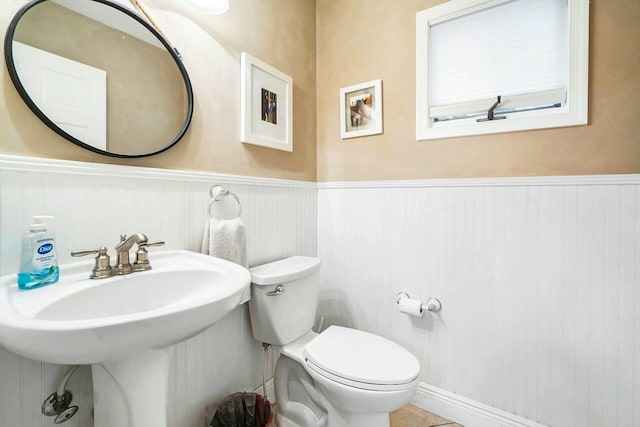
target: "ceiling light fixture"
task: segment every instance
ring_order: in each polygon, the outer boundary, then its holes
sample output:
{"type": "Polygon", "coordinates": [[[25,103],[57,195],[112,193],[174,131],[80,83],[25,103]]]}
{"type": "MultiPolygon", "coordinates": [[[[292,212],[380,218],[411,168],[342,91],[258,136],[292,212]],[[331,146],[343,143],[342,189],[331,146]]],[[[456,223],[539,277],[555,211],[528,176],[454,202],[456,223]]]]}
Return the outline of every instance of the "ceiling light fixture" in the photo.
{"type": "MultiPolygon", "coordinates": [[[[144,0],[144,4],[150,7],[164,10],[188,17],[192,17],[200,15],[219,15],[225,13],[229,8],[229,0],[144,0]]],[[[141,7],[138,0],[129,0],[139,8],[141,7]]]]}
{"type": "Polygon", "coordinates": [[[191,8],[200,13],[212,15],[219,15],[224,13],[228,11],[229,5],[229,0],[187,0],[187,3],[191,8]]]}

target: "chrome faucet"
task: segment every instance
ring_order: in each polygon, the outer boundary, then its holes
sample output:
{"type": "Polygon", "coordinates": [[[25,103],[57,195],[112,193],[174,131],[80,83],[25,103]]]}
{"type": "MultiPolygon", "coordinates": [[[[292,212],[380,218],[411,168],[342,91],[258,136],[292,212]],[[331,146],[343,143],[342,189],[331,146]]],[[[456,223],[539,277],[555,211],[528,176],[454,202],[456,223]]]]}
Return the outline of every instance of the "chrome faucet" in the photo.
{"type": "Polygon", "coordinates": [[[98,279],[110,277],[114,275],[124,275],[139,271],[143,271],[151,269],[149,261],[147,248],[165,245],[163,241],[149,243],[147,236],[141,233],[136,233],[128,237],[124,234],[120,235],[120,242],[115,246],[116,256],[116,262],[113,268],[110,264],[110,259],[106,247],[102,247],[97,250],[87,250],[71,252],[71,256],[76,257],[92,254],[97,254],[95,260],[95,264],[90,276],[91,279],[98,279]],[[134,244],[137,244],[136,259],[132,266],[130,262],[130,251],[134,244]]]}
{"type": "Polygon", "coordinates": [[[131,234],[128,238],[125,233],[120,235],[120,242],[115,246],[116,256],[116,263],[113,269],[113,274],[121,275],[130,273],[132,272],[132,268],[129,257],[131,247],[135,244],[147,243],[148,241],[147,236],[141,233],[131,234]]]}

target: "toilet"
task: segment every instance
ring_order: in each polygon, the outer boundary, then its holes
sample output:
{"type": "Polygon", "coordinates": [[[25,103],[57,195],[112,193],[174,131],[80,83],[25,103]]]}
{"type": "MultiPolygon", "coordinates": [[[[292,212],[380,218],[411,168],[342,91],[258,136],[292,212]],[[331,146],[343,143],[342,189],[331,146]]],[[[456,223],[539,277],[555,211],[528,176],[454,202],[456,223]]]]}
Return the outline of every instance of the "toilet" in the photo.
{"type": "Polygon", "coordinates": [[[276,421],[279,427],[389,427],[389,413],[405,405],[415,393],[419,383],[420,366],[416,357],[399,345],[383,337],[350,328],[331,326],[319,334],[312,331],[319,295],[319,279],[320,259],[312,257],[296,256],[252,268],[251,298],[249,305],[253,335],[257,341],[275,346],[280,353],[274,375],[274,386],[277,405],[276,421]]]}

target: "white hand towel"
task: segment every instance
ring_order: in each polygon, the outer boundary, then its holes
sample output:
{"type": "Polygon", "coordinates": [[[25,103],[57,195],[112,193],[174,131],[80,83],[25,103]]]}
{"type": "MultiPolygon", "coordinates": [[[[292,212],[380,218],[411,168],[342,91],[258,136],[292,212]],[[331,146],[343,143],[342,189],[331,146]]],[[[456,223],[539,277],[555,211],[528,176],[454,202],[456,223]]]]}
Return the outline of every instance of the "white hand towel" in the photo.
{"type": "Polygon", "coordinates": [[[232,219],[220,219],[211,218],[206,224],[202,242],[202,253],[213,256],[233,262],[248,268],[246,242],[246,230],[243,222],[240,217],[232,219]]]}

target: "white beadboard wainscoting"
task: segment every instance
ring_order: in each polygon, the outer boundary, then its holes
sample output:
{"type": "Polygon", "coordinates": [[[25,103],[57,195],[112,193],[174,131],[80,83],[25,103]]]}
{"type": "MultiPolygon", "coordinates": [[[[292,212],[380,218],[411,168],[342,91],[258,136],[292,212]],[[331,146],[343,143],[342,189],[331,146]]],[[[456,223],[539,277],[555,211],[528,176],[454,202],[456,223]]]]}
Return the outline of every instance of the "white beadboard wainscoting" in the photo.
{"type": "MultiPolygon", "coordinates": [[[[57,236],[58,252],[61,263],[70,262],[70,250],[93,249],[103,245],[112,250],[122,233],[143,232],[152,240],[166,240],[166,247],[151,249],[150,258],[153,264],[153,250],[184,249],[199,251],[209,200],[209,189],[212,184],[221,184],[237,194],[242,202],[242,216],[247,228],[249,264],[256,265],[292,255],[317,255],[317,187],[314,183],[63,161],[0,155],[0,274],[14,274],[19,264],[21,235],[26,231],[32,214],[48,214],[57,217],[48,223],[57,236]]],[[[255,389],[262,381],[262,348],[252,337],[246,304],[200,335],[173,347],[174,362],[171,372],[168,414],[170,427],[202,427],[206,405],[234,391],[255,389]]],[[[45,398],[56,389],[66,367],[44,364],[20,357],[0,348],[0,427],[54,426],[53,419],[40,415],[40,406],[45,398]]],[[[80,406],[80,412],[64,425],[71,427],[92,427],[92,387],[89,367],[82,367],[72,378],[68,387],[74,395],[73,403],[80,406]]],[[[216,205],[216,215],[232,215],[236,208],[232,198],[216,205]]]]}
{"type": "Polygon", "coordinates": [[[422,385],[413,403],[471,427],[531,426],[592,427],[640,427],[640,213],[640,175],[615,176],[437,180],[396,182],[321,183],[318,192],[318,252],[322,262],[323,287],[319,312],[330,323],[351,326],[385,336],[405,346],[419,358],[422,368],[422,385]],[[442,312],[418,318],[399,313],[395,296],[401,290],[420,300],[436,295],[442,302],[442,312]]]}

